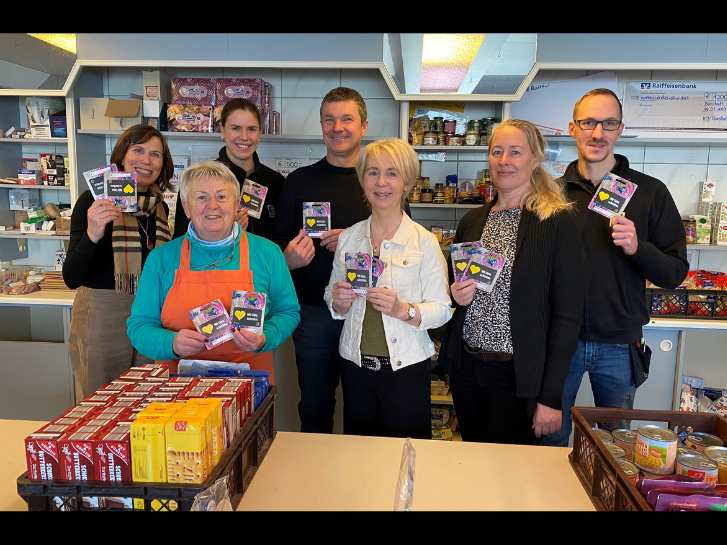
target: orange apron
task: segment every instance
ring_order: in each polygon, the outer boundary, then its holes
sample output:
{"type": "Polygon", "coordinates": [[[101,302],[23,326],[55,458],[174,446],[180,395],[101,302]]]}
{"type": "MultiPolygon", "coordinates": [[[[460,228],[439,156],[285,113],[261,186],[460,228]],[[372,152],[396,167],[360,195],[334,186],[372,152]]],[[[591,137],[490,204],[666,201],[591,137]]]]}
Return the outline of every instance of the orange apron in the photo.
{"type": "MultiPolygon", "coordinates": [[[[205,304],[215,299],[220,299],[226,308],[230,310],[233,290],[254,291],[253,275],[249,265],[248,243],[246,234],[243,230],[240,240],[240,270],[225,270],[191,271],[190,242],[186,238],[182,244],[179,268],[175,274],[174,282],[166,297],[161,314],[161,325],[167,329],[174,331],[185,329],[196,330],[188,313],[191,309],[205,304]]],[[[247,362],[253,370],[270,371],[270,383],[274,384],[273,360],[271,352],[241,352],[232,339],[213,348],[187,357],[191,359],[209,360],[240,363],[247,362]]],[[[179,360],[166,360],[161,362],[168,366],[171,373],[176,373],[179,360]]]]}

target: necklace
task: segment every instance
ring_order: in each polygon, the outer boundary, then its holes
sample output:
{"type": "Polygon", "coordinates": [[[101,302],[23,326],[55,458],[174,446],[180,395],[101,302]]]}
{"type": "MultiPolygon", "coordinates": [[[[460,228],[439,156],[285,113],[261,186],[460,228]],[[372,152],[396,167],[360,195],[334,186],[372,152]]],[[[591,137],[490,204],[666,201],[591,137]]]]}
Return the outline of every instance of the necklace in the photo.
{"type": "Polygon", "coordinates": [[[152,216],[146,215],[146,229],[142,224],[140,220],[138,223],[139,227],[143,232],[145,236],[146,240],[146,245],[148,250],[153,250],[154,246],[149,236],[149,218],[152,216]]]}
{"type": "Polygon", "coordinates": [[[381,242],[386,239],[393,235],[399,227],[400,223],[392,228],[388,231],[383,234],[378,240],[374,235],[374,226],[372,221],[371,226],[371,238],[373,250],[375,255],[379,254],[381,242]]]}
{"type": "Polygon", "coordinates": [[[221,258],[211,262],[205,265],[190,267],[194,270],[211,270],[217,268],[222,265],[225,265],[231,262],[235,252],[236,245],[232,243],[231,247],[231,251],[226,255],[221,258]]]}

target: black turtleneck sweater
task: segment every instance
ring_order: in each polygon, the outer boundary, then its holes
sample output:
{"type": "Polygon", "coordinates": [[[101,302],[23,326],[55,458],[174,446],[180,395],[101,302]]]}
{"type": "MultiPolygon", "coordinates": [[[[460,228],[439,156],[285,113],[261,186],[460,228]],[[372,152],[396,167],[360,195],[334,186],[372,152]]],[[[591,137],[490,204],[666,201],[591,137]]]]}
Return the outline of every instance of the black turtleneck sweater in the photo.
{"type": "MultiPolygon", "coordinates": [[[[261,163],[256,152],[253,153],[254,169],[251,173],[247,173],[244,169],[238,166],[229,159],[224,145],[220,150],[217,160],[227,166],[237,178],[241,189],[246,178],[269,188],[260,219],[249,216],[247,231],[254,234],[270,239],[274,238],[278,202],[284,179],[282,175],[261,163]]],[[[175,216],[175,226],[173,238],[183,236],[187,231],[189,220],[184,212],[181,202],[181,196],[178,195],[175,216]]]]}
{"type": "MultiPolygon", "coordinates": [[[[296,236],[302,227],[302,202],[331,202],[331,229],[346,228],[367,218],[370,214],[355,168],[345,168],[333,166],[324,158],[316,163],[300,168],[289,174],[283,186],[279,201],[277,227],[275,240],[280,246],[284,250],[290,240],[296,236]]],[[[310,264],[291,272],[300,304],[324,306],[323,293],[331,273],[334,253],[321,246],[319,239],[314,238],[315,255],[310,264]]]]}

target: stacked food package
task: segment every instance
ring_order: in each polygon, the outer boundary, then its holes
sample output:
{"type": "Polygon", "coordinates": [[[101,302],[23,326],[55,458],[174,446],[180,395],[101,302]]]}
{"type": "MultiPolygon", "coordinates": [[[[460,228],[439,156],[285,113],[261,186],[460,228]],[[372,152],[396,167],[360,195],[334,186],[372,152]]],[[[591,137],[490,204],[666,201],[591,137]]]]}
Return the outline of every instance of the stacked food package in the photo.
{"type": "MultiPolygon", "coordinates": [[[[454,440],[454,433],[457,429],[457,422],[453,406],[444,403],[440,405],[433,400],[431,410],[432,439],[443,440],[454,440]]],[[[447,383],[442,380],[432,379],[431,384],[431,395],[436,397],[441,396],[449,396],[450,391],[447,383]]]]}
{"type": "Polygon", "coordinates": [[[154,364],[133,367],[27,437],[24,442],[29,480],[125,482],[203,483],[255,409],[255,393],[254,378],[226,378],[169,377],[166,367],[154,364]]]}
{"type": "Polygon", "coordinates": [[[171,102],[167,109],[168,126],[170,131],[189,132],[218,132],[222,109],[226,103],[235,98],[245,98],[254,103],[260,111],[262,119],[262,132],[266,134],[278,134],[280,130],[280,113],[272,110],[272,85],[260,78],[231,78],[173,78],[171,84],[171,102]]]}

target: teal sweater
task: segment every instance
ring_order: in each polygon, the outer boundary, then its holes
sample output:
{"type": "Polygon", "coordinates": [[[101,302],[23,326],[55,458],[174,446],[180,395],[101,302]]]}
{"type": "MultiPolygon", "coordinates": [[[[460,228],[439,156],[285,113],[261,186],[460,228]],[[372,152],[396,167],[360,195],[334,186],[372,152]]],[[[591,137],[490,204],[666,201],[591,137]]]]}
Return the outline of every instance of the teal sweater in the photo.
{"type": "MultiPolygon", "coordinates": [[[[203,246],[186,235],[166,243],[150,252],[143,268],[136,294],[127,323],[127,334],[133,346],[142,354],[153,359],[179,359],[173,352],[173,342],[176,332],[164,328],[161,324],[161,311],[168,293],[172,286],[179,265],[183,240],[190,240],[192,271],[225,257],[230,247],[212,248],[203,246]]],[[[253,272],[255,291],[265,293],[267,297],[263,330],[266,341],[260,352],[273,350],[292,334],[300,319],[300,308],[292,280],[284,257],[279,247],[265,238],[247,233],[250,266],[253,272]]],[[[239,270],[239,233],[235,243],[235,253],[231,261],[219,267],[219,270],[239,270]]]]}

